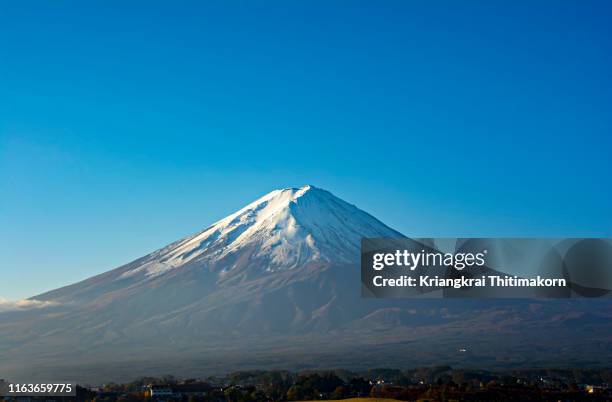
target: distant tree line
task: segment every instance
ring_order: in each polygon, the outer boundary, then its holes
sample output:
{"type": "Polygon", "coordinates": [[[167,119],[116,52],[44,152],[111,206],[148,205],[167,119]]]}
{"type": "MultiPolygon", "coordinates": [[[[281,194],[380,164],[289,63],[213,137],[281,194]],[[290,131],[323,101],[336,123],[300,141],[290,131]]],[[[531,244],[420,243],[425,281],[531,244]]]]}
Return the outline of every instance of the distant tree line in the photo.
{"type": "MultiPolygon", "coordinates": [[[[156,377],[143,377],[128,383],[108,383],[101,388],[91,389],[78,386],[76,400],[102,402],[145,402],[159,399],[144,392],[147,387],[162,386],[175,391],[172,396],[160,399],[186,402],[242,402],[334,400],[356,397],[386,398],[409,401],[420,400],[435,400],[439,401],[456,400],[474,401],[491,400],[514,400],[518,401],[541,400],[582,400],[597,401],[612,400],[612,369],[572,369],[568,370],[546,369],[493,371],[457,369],[446,366],[438,366],[403,370],[383,368],[357,372],[345,370],[320,370],[295,373],[287,371],[243,371],[230,373],[221,378],[213,377],[202,379],[178,379],[172,376],[156,377]]],[[[62,402],[62,398],[33,398],[47,401],[62,402]]]]}

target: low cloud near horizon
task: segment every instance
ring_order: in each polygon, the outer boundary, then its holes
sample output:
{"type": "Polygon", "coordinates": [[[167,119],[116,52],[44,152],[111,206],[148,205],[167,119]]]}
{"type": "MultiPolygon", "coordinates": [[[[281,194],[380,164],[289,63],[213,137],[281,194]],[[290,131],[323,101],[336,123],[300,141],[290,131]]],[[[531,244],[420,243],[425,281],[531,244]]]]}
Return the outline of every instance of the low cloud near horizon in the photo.
{"type": "Polygon", "coordinates": [[[49,307],[57,304],[56,302],[48,301],[43,301],[32,299],[24,299],[15,301],[11,301],[7,299],[0,297],[0,312],[15,311],[27,310],[39,308],[49,307]]]}

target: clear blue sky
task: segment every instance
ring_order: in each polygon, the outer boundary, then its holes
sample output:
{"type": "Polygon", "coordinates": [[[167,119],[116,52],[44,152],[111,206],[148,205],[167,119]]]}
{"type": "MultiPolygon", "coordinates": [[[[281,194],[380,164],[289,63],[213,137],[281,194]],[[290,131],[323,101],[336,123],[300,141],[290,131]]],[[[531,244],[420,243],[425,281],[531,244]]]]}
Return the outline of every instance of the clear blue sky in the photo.
{"type": "Polygon", "coordinates": [[[608,1],[475,2],[375,1],[241,2],[1,1],[0,14],[0,297],[14,299],[30,296],[110,269],[205,227],[272,189],[314,183],[353,203],[409,236],[612,236],[611,183],[612,161],[612,7],[608,1]]]}

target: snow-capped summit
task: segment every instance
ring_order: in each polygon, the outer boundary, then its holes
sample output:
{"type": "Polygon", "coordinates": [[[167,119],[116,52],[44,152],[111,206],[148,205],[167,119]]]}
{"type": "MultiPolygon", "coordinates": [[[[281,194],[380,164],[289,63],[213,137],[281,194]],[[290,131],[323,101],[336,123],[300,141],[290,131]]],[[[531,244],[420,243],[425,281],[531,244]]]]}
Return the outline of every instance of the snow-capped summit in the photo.
{"type": "Polygon", "coordinates": [[[395,237],[401,235],[365,212],[322,189],[309,185],[298,188],[274,190],[197,234],[179,241],[150,255],[143,264],[122,274],[124,278],[143,273],[150,277],[159,275],[187,264],[194,264],[224,274],[235,268],[235,258],[239,253],[244,267],[244,256],[247,252],[249,261],[257,262],[254,269],[269,271],[295,268],[310,262],[323,261],[332,262],[356,262],[359,258],[360,237],[395,237]]]}

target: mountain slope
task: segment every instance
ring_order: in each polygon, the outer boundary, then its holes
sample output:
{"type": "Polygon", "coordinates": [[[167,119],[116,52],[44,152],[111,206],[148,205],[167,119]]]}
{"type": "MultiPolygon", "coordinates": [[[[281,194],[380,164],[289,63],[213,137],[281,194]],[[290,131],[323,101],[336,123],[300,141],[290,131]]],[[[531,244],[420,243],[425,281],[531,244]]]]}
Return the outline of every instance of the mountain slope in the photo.
{"type": "Polygon", "coordinates": [[[397,237],[402,235],[356,207],[336,197],[327,191],[311,186],[273,191],[195,235],[187,237],[124,266],[73,285],[37,296],[37,300],[52,300],[60,302],[86,301],[119,290],[137,287],[158,287],[169,281],[180,281],[180,278],[206,277],[207,287],[221,283],[235,283],[245,279],[251,280],[277,272],[302,269],[311,265],[348,264],[358,263],[361,237],[397,237]]]}
{"type": "Polygon", "coordinates": [[[171,341],[188,345],[195,339],[218,336],[268,335],[272,333],[297,334],[312,331],[328,331],[341,328],[365,314],[378,303],[359,299],[360,284],[358,263],[361,237],[397,237],[402,235],[364,212],[324,190],[311,186],[273,191],[195,235],[190,236],[116,269],[75,284],[40,295],[34,299],[55,304],[57,312],[49,319],[42,317],[31,322],[29,332],[35,336],[51,331],[62,343],[68,339],[86,349],[91,344],[111,348],[122,345],[146,344],[161,349],[171,341]],[[99,340],[99,332],[106,334],[99,340]]]}

